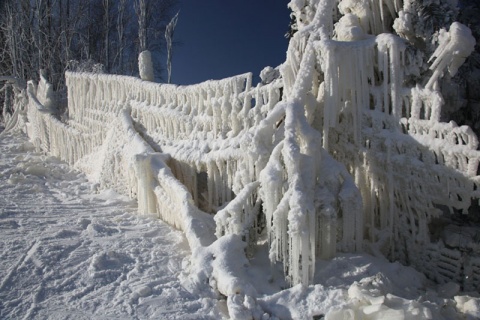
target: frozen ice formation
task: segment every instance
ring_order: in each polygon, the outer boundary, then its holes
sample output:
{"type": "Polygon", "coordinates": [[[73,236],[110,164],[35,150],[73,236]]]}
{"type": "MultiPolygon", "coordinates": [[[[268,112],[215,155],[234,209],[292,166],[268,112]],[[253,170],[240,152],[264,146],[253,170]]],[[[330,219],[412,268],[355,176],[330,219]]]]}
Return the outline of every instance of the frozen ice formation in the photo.
{"type": "Polygon", "coordinates": [[[139,55],[139,75],[142,80],[149,81],[154,81],[154,72],[152,59],[150,51],[146,50],[147,51],[142,51],[139,55]]]}
{"type": "Polygon", "coordinates": [[[45,108],[49,112],[54,113],[55,111],[55,95],[53,90],[53,86],[47,81],[46,75],[44,70],[40,70],[40,80],[38,84],[37,94],[37,98],[39,101],[45,108]]]}
{"type": "Polygon", "coordinates": [[[467,57],[474,51],[475,43],[475,38],[473,37],[469,28],[457,22],[453,22],[448,32],[443,29],[440,32],[439,41],[439,45],[430,59],[431,62],[434,58],[435,59],[429,68],[434,71],[433,74],[426,85],[426,88],[431,88],[440,76],[443,74],[445,69],[447,69],[449,74],[453,76],[457,73],[458,69],[464,62],[467,57]]]}
{"type": "MultiPolygon", "coordinates": [[[[334,21],[336,0],[294,0],[288,4],[296,18],[298,30],[291,39],[285,63],[280,68],[281,78],[271,76],[273,69],[265,69],[263,83],[253,87],[251,74],[186,86],[159,84],[125,76],[67,72],[69,121],[63,124],[44,110],[48,95],[48,85],[30,83],[27,131],[37,147],[81,168],[104,187],[109,187],[138,199],[139,212],[152,213],[185,232],[193,252],[191,267],[194,282],[210,285],[228,298],[230,309],[248,318],[256,310],[253,287],[241,281],[242,266],[233,265],[224,251],[234,247],[236,253],[252,252],[260,238],[268,239],[270,263],[282,263],[287,281],[291,284],[311,284],[317,258],[328,259],[340,252],[369,251],[413,266],[438,282],[456,281],[469,291],[480,286],[480,247],[469,237],[458,238],[447,237],[444,217],[456,214],[471,215],[468,210],[479,197],[478,165],[480,160],[477,138],[470,128],[440,121],[443,98],[436,83],[447,69],[452,76],[473,49],[474,41],[468,28],[453,22],[448,33],[442,30],[438,47],[431,59],[431,78],[411,84],[405,80],[409,73],[419,69],[417,53],[404,39],[390,32],[395,21],[396,31],[410,29],[400,0],[370,1],[340,0],[337,13],[344,15],[334,21]]],[[[368,312],[380,316],[395,313],[373,302],[368,312]]],[[[373,300],[353,287],[350,296],[373,300]]],[[[386,297],[390,304],[403,303],[394,297],[386,297]]]]}

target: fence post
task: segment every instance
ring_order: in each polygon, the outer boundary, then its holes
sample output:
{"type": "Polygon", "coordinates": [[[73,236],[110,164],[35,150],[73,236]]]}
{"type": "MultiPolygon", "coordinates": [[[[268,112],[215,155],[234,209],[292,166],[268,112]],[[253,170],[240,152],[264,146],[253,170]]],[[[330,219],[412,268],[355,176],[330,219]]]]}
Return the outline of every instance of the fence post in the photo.
{"type": "Polygon", "coordinates": [[[135,170],[137,181],[137,189],[138,209],[140,213],[145,214],[157,213],[157,209],[154,191],[154,187],[153,180],[151,165],[151,154],[138,154],[134,156],[135,166],[135,170]]]}

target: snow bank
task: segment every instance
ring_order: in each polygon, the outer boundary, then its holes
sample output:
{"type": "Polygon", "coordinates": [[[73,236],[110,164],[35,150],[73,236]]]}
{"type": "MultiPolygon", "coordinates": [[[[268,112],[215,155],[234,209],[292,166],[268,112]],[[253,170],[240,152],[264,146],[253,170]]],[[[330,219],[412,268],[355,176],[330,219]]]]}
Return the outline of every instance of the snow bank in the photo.
{"type": "MultiPolygon", "coordinates": [[[[415,286],[409,283],[413,280],[404,277],[409,276],[416,280],[420,280],[417,273],[404,271],[397,275],[398,279],[393,279],[382,272],[370,277],[366,277],[359,281],[355,281],[347,290],[346,303],[332,308],[325,314],[325,319],[335,320],[340,319],[367,319],[371,320],[392,319],[409,319],[477,319],[479,314],[479,299],[466,295],[453,297],[454,292],[445,286],[439,287],[437,292],[426,290],[415,299],[403,297],[392,293],[401,291],[397,288],[409,287],[410,295],[415,295],[415,286]]],[[[387,271],[392,266],[385,265],[387,271]]],[[[452,283],[448,283],[451,288],[452,283]]]]}
{"type": "Polygon", "coordinates": [[[86,179],[84,175],[56,157],[35,152],[34,147],[23,134],[17,132],[4,135],[0,140],[0,186],[1,190],[0,209],[1,242],[5,253],[0,261],[1,278],[0,283],[1,319],[65,319],[72,317],[79,319],[96,319],[105,317],[130,319],[135,318],[222,319],[225,313],[217,310],[217,300],[187,292],[178,279],[183,259],[187,259],[190,255],[183,234],[150,216],[136,216],[136,203],[110,189],[93,194],[97,187],[86,179]]]}
{"type": "Polygon", "coordinates": [[[392,291],[391,285],[385,277],[381,273],[371,278],[364,278],[362,281],[353,283],[348,290],[347,306],[329,311],[325,316],[326,320],[353,319],[369,319],[373,320],[390,319],[442,319],[439,313],[433,315],[430,308],[424,304],[399,297],[387,293],[392,291]]]}

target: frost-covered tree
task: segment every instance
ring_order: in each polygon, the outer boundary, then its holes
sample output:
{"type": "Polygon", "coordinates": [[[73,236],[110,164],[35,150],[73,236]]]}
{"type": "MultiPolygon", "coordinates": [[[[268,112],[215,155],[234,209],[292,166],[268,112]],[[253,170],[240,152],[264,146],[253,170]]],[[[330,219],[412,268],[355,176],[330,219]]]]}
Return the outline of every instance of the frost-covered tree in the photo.
{"type": "Polygon", "coordinates": [[[138,75],[137,58],[142,48],[146,48],[154,53],[157,78],[161,78],[163,60],[159,56],[165,52],[166,43],[163,35],[178,0],[142,0],[142,20],[136,19],[136,5],[140,0],[91,0],[87,1],[73,0],[5,0],[0,2],[0,75],[12,76],[25,80],[39,80],[38,71],[43,68],[56,91],[62,91],[65,85],[64,71],[75,65],[84,65],[86,60],[93,65],[102,63],[106,72],[121,74],[138,75]]]}

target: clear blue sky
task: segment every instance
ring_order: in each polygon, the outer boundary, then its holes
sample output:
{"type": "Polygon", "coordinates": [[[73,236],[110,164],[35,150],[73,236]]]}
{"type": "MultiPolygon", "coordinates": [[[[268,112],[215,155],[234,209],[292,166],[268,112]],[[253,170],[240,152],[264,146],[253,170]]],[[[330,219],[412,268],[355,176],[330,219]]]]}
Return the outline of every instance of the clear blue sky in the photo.
{"type": "Polygon", "coordinates": [[[288,40],[283,36],[288,30],[290,12],[287,6],[289,0],[180,0],[180,12],[174,36],[174,40],[182,43],[174,48],[172,64],[172,83],[179,84],[192,84],[211,79],[219,79],[252,71],[254,75],[254,82],[258,82],[258,76],[263,67],[268,66],[275,67],[285,61],[288,40]]]}

